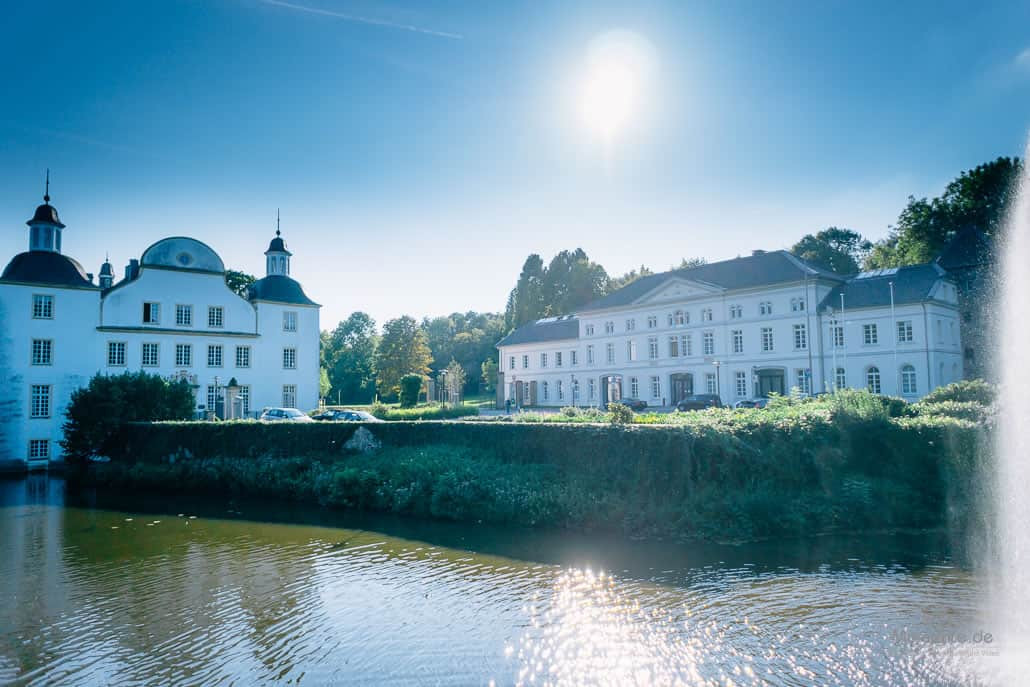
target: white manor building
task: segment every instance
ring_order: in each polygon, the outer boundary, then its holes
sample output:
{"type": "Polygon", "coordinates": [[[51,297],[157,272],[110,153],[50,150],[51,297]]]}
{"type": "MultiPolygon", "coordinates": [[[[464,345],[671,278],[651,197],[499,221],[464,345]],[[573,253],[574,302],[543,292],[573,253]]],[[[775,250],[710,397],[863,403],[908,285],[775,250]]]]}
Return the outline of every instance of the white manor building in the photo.
{"type": "Polygon", "coordinates": [[[508,400],[517,406],[605,406],[611,399],[638,398],[653,406],[671,406],[690,394],[719,394],[725,404],[798,389],[803,395],[843,388],[862,388],[915,401],[937,387],[963,378],[956,286],[935,263],[842,276],[822,270],[784,251],[756,251],[751,256],[645,276],[569,315],[540,320],[518,328],[499,342],[498,405],[508,400]]]}
{"type": "Polygon", "coordinates": [[[265,406],[316,407],[319,393],[319,306],[306,296],[299,283],[290,277],[290,254],[277,230],[266,252],[266,276],[250,286],[246,300],[226,286],[224,263],[208,245],[189,237],[160,239],[127,265],[123,279],[115,282],[110,262],[103,263],[96,283],[77,261],[61,252],[63,225],[47,194],[29,222],[29,250],[13,257],[0,276],[0,463],[39,466],[61,458],[60,444],[65,411],[73,391],[87,384],[96,373],[114,374],[140,370],[170,378],[187,378],[195,388],[198,413],[214,412],[221,417],[253,417],[265,406]],[[227,385],[234,379],[237,386],[227,393],[227,385]]]}

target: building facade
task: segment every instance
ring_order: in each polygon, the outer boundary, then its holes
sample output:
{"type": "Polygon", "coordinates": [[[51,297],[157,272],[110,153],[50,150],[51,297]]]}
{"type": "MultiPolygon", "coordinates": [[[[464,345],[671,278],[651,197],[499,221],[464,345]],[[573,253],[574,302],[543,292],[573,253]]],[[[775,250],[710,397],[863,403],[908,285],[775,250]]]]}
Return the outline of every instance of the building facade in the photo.
{"type": "Polygon", "coordinates": [[[277,231],[266,252],[266,276],[250,286],[245,299],[227,287],[223,261],[208,245],[189,237],[172,237],[157,241],[127,265],[123,278],[116,282],[110,262],[102,264],[97,281],[77,261],[61,252],[64,226],[47,195],[28,223],[30,231],[29,250],[12,257],[0,278],[0,462],[26,462],[33,467],[61,459],[60,444],[65,411],[73,391],[87,384],[93,375],[142,370],[171,379],[187,378],[195,390],[198,415],[213,413],[222,417],[255,417],[264,406],[312,408],[318,404],[319,376],[319,307],[290,276],[290,253],[277,231]]]}
{"type": "Polygon", "coordinates": [[[672,406],[691,394],[718,394],[726,404],[796,390],[804,394],[856,387],[915,400],[937,387],[963,378],[963,362],[956,287],[939,265],[930,263],[844,277],[813,266],[785,251],[757,251],[751,256],[643,277],[570,315],[537,321],[517,329],[496,344],[499,350],[498,406],[509,400],[517,406],[604,406],[613,399],[642,398],[651,406],[672,406]]]}

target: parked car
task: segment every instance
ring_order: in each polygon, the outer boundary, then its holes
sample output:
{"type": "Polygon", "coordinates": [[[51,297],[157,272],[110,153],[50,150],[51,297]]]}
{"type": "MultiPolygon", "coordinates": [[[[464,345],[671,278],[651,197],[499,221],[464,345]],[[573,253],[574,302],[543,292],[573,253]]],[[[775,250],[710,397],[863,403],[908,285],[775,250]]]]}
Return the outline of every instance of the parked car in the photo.
{"type": "Polygon", "coordinates": [[[632,410],[637,412],[645,410],[648,406],[645,400],[633,398],[622,398],[618,403],[625,405],[632,410]]]}
{"type": "Polygon", "coordinates": [[[273,422],[291,422],[308,423],[313,422],[312,418],[296,408],[265,408],[262,412],[259,418],[260,421],[273,422]]]}
{"type": "Polygon", "coordinates": [[[362,422],[382,422],[381,418],[377,418],[365,411],[346,409],[329,409],[312,416],[315,421],[339,421],[362,422]]]}
{"type": "Polygon", "coordinates": [[[739,401],[734,404],[734,408],[765,408],[768,404],[768,398],[758,398],[754,399],[747,399],[739,401]]]}
{"type": "Polygon", "coordinates": [[[722,403],[720,397],[715,394],[697,394],[685,398],[676,404],[676,409],[680,411],[701,410],[716,407],[714,408],[722,407],[722,403]]]}

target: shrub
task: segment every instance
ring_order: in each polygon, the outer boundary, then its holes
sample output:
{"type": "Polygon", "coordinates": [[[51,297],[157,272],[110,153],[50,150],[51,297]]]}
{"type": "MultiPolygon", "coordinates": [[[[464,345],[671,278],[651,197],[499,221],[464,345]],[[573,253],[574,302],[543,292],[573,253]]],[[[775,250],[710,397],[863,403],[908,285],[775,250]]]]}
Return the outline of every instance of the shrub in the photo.
{"type": "Polygon", "coordinates": [[[120,375],[95,375],[86,387],[74,391],[67,409],[62,447],[71,463],[82,463],[92,455],[108,455],[111,450],[110,441],[122,424],[137,421],[184,420],[192,417],[194,406],[193,390],[186,381],[171,382],[157,375],[127,372],[120,375]]]}
{"type": "Polygon", "coordinates": [[[977,403],[981,405],[990,405],[996,400],[997,390],[995,386],[981,379],[965,380],[952,383],[936,389],[921,399],[920,404],[931,404],[952,401],[963,403],[968,402],[977,403]]]}
{"type": "Polygon", "coordinates": [[[412,373],[403,376],[400,381],[399,403],[402,408],[408,408],[413,407],[417,404],[423,382],[422,376],[417,374],[412,373]]]}
{"type": "Polygon", "coordinates": [[[619,403],[610,403],[608,406],[608,419],[611,424],[631,424],[634,420],[634,414],[631,408],[625,404],[619,403]]]}
{"type": "Polygon", "coordinates": [[[370,408],[369,411],[374,417],[381,419],[386,419],[389,412],[389,407],[385,404],[377,400],[370,408]]]}

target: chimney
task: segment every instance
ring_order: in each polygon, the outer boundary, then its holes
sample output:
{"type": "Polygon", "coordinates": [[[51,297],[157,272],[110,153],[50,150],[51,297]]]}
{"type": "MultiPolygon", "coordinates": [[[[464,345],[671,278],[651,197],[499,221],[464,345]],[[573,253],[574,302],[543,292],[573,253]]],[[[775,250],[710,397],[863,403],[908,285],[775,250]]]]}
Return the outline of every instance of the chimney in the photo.
{"type": "Polygon", "coordinates": [[[752,256],[758,256],[763,255],[767,252],[766,251],[761,249],[756,249],[752,251],[752,256]]]}

